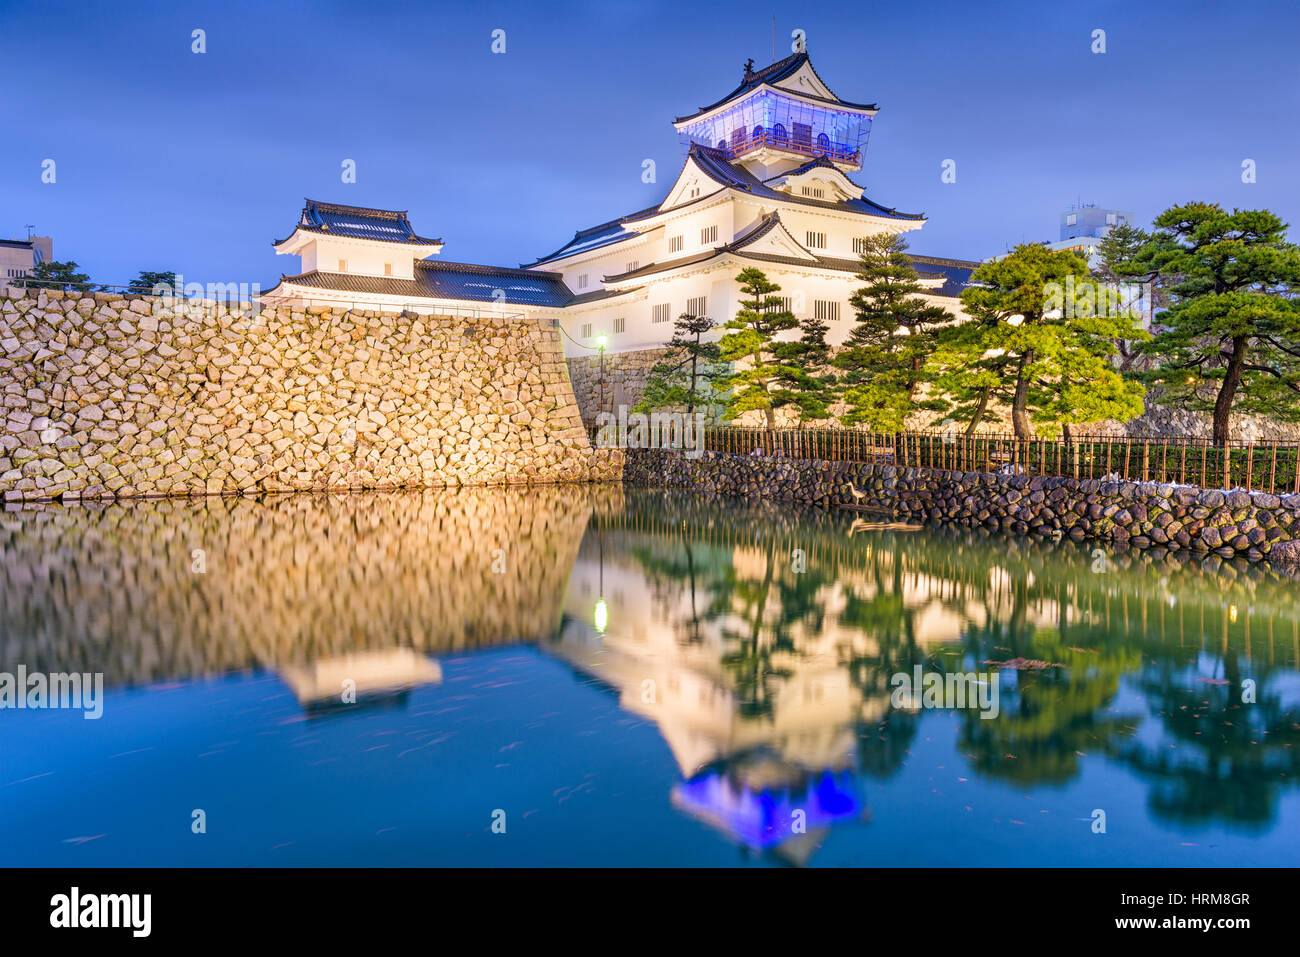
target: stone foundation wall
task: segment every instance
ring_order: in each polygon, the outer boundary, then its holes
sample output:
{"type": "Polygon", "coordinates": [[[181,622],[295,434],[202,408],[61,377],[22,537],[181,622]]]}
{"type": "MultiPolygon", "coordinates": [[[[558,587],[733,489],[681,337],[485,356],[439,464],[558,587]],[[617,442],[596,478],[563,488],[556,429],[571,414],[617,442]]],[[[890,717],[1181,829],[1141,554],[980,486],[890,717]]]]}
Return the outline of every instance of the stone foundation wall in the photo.
{"type": "Polygon", "coordinates": [[[0,300],[0,490],[7,501],[458,485],[525,484],[617,477],[618,455],[593,451],[585,437],[564,364],[558,331],[522,320],[487,316],[475,319],[316,308],[232,311],[216,304],[173,306],[159,297],[12,290],[0,300]]]}
{"type": "Polygon", "coordinates": [[[662,348],[618,353],[606,353],[604,360],[604,385],[602,391],[600,358],[598,354],[567,358],[569,377],[583,423],[593,423],[601,410],[616,414],[618,404],[625,404],[630,408],[640,401],[650,370],[669,350],[662,348]]]}
{"type": "Polygon", "coordinates": [[[671,450],[630,450],[623,477],[626,484],[692,490],[736,497],[827,506],[858,505],[906,519],[1027,534],[1067,536],[1075,541],[1093,541],[1144,548],[1186,549],[1257,560],[1269,557],[1293,562],[1300,535],[1300,496],[1213,490],[1153,483],[1127,483],[894,467],[880,465],[740,456],[708,452],[695,459],[671,450]],[[850,483],[865,496],[858,500],[850,491],[850,483]]]}
{"type": "Polygon", "coordinates": [[[222,674],[246,668],[273,668],[401,647],[431,653],[552,638],[560,626],[566,586],[593,509],[621,501],[621,485],[567,483],[525,489],[507,487],[287,495],[260,501],[240,497],[125,501],[117,504],[26,504],[0,513],[0,670],[103,672],[109,686],[222,674]]]}

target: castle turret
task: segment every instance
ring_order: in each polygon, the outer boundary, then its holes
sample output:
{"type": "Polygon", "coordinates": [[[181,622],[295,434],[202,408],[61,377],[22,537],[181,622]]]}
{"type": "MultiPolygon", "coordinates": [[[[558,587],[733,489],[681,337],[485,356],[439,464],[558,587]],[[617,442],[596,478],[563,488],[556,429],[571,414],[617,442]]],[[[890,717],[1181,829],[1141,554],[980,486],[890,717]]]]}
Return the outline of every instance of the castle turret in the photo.
{"type": "Polygon", "coordinates": [[[805,163],[809,157],[823,157],[842,171],[860,170],[872,119],[877,111],[876,105],[852,103],[838,98],[817,75],[805,50],[755,72],[752,60],[745,64],[741,85],[721,99],[673,122],[685,152],[692,143],[723,150],[728,158],[764,179],[805,163]]]}

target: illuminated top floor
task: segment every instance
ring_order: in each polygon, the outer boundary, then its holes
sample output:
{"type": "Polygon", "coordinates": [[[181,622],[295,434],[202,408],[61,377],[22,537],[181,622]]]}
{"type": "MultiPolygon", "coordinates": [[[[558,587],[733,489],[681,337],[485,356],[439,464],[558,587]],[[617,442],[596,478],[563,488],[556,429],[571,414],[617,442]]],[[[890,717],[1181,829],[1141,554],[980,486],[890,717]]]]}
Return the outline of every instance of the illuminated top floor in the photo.
{"type": "Polygon", "coordinates": [[[752,60],[745,65],[741,85],[718,101],[674,121],[684,152],[693,143],[725,151],[727,160],[739,161],[759,175],[771,175],[802,163],[810,157],[825,157],[842,170],[859,170],[876,106],[840,100],[818,76],[806,51],[801,51],[755,72],[752,60]]]}

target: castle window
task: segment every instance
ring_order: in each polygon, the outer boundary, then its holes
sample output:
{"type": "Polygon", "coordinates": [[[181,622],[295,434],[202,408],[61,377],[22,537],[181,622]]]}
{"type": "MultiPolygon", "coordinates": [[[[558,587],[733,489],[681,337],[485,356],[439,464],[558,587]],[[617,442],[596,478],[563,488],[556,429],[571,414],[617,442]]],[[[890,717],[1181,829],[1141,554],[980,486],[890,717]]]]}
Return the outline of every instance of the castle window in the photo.
{"type": "Polygon", "coordinates": [[[806,246],[810,249],[826,249],[826,235],[824,232],[806,231],[806,246]]]}
{"type": "Polygon", "coordinates": [[[701,244],[706,245],[717,241],[717,233],[718,227],[715,225],[701,229],[701,244]]]}
{"type": "Polygon", "coordinates": [[[347,271],[348,263],[346,259],[338,259],[338,272],[342,273],[347,271]]]}
{"type": "Polygon", "coordinates": [[[753,127],[752,136],[755,141],[762,141],[765,132],[763,127],[761,125],[753,127]]]}
{"type": "Polygon", "coordinates": [[[684,241],[684,237],[680,235],[668,238],[668,252],[671,253],[679,252],[683,249],[684,241]]]}
{"type": "Polygon", "coordinates": [[[686,313],[696,317],[704,317],[707,313],[707,297],[702,297],[688,298],[686,308],[686,313]]]}
{"type": "Polygon", "coordinates": [[[669,322],[670,316],[670,303],[662,303],[653,305],[652,322],[657,323],[669,322]]]}
{"type": "Polygon", "coordinates": [[[783,124],[777,123],[772,127],[772,137],[777,143],[783,145],[788,142],[788,134],[786,128],[783,124]]]}
{"type": "Polygon", "coordinates": [[[632,260],[627,263],[625,271],[630,272],[639,268],[639,260],[632,260]]]}
{"type": "Polygon", "coordinates": [[[623,333],[625,330],[625,317],[618,317],[613,320],[613,333],[623,333]]]}
{"type": "Polygon", "coordinates": [[[837,301],[814,300],[814,318],[821,321],[830,322],[838,321],[840,317],[840,303],[837,301]]]}
{"type": "Polygon", "coordinates": [[[592,334],[592,323],[585,323],[581,325],[580,338],[591,338],[592,334]]]}
{"type": "Polygon", "coordinates": [[[855,237],[853,240],[853,252],[860,255],[865,252],[867,248],[867,239],[864,237],[855,237]]]}
{"type": "Polygon", "coordinates": [[[586,288],[588,284],[588,274],[583,274],[577,277],[577,286],[580,290],[586,288]]]}
{"type": "Polygon", "coordinates": [[[392,276],[392,263],[384,263],[384,276],[392,276]]]}
{"type": "Polygon", "coordinates": [[[824,155],[826,153],[830,151],[830,139],[828,135],[824,133],[820,133],[817,137],[817,147],[819,152],[824,155]]]}
{"type": "Polygon", "coordinates": [[[803,186],[801,189],[802,194],[806,196],[810,196],[814,198],[824,198],[824,189],[820,187],[803,186]]]}

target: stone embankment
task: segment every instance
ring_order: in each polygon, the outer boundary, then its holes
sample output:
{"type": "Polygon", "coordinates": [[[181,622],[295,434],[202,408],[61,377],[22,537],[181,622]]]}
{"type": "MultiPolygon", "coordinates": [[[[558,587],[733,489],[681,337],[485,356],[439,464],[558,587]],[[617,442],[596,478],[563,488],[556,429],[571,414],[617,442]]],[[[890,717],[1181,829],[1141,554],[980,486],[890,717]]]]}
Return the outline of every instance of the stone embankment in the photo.
{"type": "Polygon", "coordinates": [[[263,499],[212,496],[74,507],[36,503],[0,512],[0,670],[102,672],[107,686],[187,679],[241,670],[301,666],[342,656],[407,648],[425,654],[552,639],[562,622],[564,597],[575,559],[594,509],[618,509],[621,485],[568,483],[535,486],[284,495],[263,499]]]}
{"type": "Polygon", "coordinates": [[[740,498],[830,506],[856,506],[912,520],[1148,548],[1186,549],[1257,560],[1295,561],[1300,527],[1300,496],[1201,489],[1167,484],[1120,482],[908,468],[881,465],[755,457],[707,453],[693,459],[673,450],[629,450],[623,479],[628,484],[710,492],[740,498]],[[854,496],[850,484],[862,495],[854,496]]]}
{"type": "Polygon", "coordinates": [[[0,488],[6,501],[91,499],[336,489],[545,483],[617,478],[621,453],[593,450],[585,437],[566,370],[558,330],[515,318],[488,315],[472,318],[310,308],[238,309],[146,296],[11,290],[0,298],[0,488]]]}

